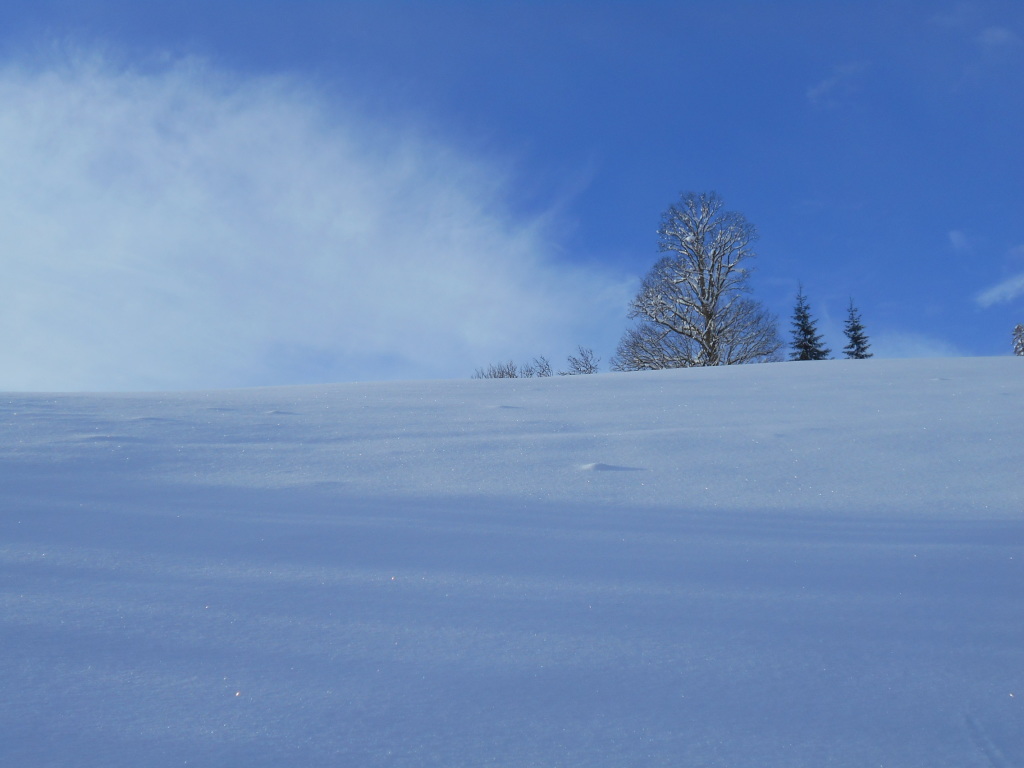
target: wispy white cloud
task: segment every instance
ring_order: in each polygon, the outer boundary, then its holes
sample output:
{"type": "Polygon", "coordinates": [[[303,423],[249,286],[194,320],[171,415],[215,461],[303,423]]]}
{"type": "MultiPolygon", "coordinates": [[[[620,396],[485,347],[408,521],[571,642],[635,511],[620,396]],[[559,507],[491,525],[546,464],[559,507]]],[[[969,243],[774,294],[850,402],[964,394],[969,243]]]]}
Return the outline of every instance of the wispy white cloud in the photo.
{"type": "Polygon", "coordinates": [[[976,15],[976,11],[970,3],[962,2],[950,7],[943,8],[929,17],[928,22],[933,25],[946,28],[960,28],[970,23],[976,15]]]}
{"type": "Polygon", "coordinates": [[[616,278],[559,264],[543,218],[517,216],[506,205],[510,183],[493,164],[411,130],[372,122],[289,78],[242,78],[190,60],[147,69],[120,68],[96,57],[84,56],[45,66],[0,67],[0,265],[0,331],[3,335],[0,389],[104,389],[207,387],[333,379],[462,376],[495,358],[552,354],[590,341],[608,322],[620,323],[629,292],[616,278]]]}
{"type": "Polygon", "coordinates": [[[995,49],[1022,44],[1021,36],[1013,28],[1004,24],[990,22],[990,15],[984,6],[968,2],[963,2],[935,13],[928,20],[931,25],[954,31],[985,49],[995,49]]]}
{"type": "Polygon", "coordinates": [[[868,66],[866,62],[851,62],[835,68],[830,76],[810,87],[806,91],[806,97],[814,105],[832,105],[842,97],[853,91],[860,76],[867,70],[868,66]]]}
{"type": "Polygon", "coordinates": [[[950,245],[953,250],[960,252],[969,252],[973,250],[972,244],[967,234],[960,230],[951,230],[948,234],[950,245]]]}
{"type": "Polygon", "coordinates": [[[943,63],[939,71],[944,73],[955,72],[955,76],[949,83],[954,92],[972,91],[998,84],[1012,83],[1020,69],[1020,58],[1024,49],[1024,39],[1020,30],[1008,23],[1006,14],[993,13],[993,8],[977,3],[961,3],[942,11],[930,18],[930,26],[944,33],[942,39],[935,41],[935,52],[943,63]]]}
{"type": "MultiPolygon", "coordinates": [[[[1024,295],[1024,272],[1015,272],[977,294],[975,298],[976,304],[982,308],[988,308],[994,305],[1008,303],[1024,295]]],[[[1020,269],[1019,265],[1024,259],[1024,244],[1010,249],[1006,254],[1004,267],[1008,270],[1020,269]]]]}
{"type": "Polygon", "coordinates": [[[990,287],[977,295],[976,302],[980,307],[985,308],[1012,301],[1024,295],[1024,272],[1009,277],[990,287]]]}
{"type": "Polygon", "coordinates": [[[1005,48],[1019,46],[1022,42],[1021,37],[1013,30],[1007,27],[999,26],[991,26],[984,29],[977,35],[976,40],[985,50],[996,50],[1005,48]]]}

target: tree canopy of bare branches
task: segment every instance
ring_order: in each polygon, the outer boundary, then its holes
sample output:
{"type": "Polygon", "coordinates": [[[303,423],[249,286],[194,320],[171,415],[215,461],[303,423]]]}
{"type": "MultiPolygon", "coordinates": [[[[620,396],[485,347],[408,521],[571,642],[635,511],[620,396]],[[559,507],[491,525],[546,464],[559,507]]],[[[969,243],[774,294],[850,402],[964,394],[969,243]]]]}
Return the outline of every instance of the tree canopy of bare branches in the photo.
{"type": "Polygon", "coordinates": [[[593,349],[580,346],[578,348],[578,355],[569,355],[567,359],[568,367],[566,371],[559,371],[559,375],[584,375],[593,374],[599,372],[599,366],[600,358],[595,357],[593,349]]]}
{"type": "Polygon", "coordinates": [[[686,193],[664,212],[658,234],[659,251],[665,254],[651,269],[630,306],[629,317],[638,321],[621,339],[611,365],[615,370],[642,370],[697,366],[712,366],[776,360],[783,344],[778,335],[776,318],[748,296],[749,261],[756,256],[751,246],[757,237],[756,230],[742,214],[723,210],[723,200],[714,193],[686,193]]]}
{"type": "MultiPolygon", "coordinates": [[[[553,375],[553,369],[549,359],[543,356],[537,356],[532,361],[517,366],[514,361],[495,364],[491,364],[484,368],[478,368],[472,376],[476,379],[549,377],[553,375]]],[[[600,358],[596,357],[592,349],[581,345],[578,349],[578,355],[569,355],[567,359],[568,365],[567,369],[559,371],[558,375],[582,375],[598,373],[599,369],[600,358]]]]}

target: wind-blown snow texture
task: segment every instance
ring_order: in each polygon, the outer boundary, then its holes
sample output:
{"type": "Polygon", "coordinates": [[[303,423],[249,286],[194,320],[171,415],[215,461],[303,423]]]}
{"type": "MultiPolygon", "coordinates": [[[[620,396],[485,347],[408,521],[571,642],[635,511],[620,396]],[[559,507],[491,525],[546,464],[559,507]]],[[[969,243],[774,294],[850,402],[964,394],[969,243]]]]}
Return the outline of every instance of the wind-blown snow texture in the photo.
{"type": "Polygon", "coordinates": [[[6,395],[0,401],[4,437],[0,450],[0,764],[14,766],[808,766],[1024,767],[1024,366],[1015,358],[924,361],[840,361],[547,379],[375,384],[160,395],[6,395]]]}

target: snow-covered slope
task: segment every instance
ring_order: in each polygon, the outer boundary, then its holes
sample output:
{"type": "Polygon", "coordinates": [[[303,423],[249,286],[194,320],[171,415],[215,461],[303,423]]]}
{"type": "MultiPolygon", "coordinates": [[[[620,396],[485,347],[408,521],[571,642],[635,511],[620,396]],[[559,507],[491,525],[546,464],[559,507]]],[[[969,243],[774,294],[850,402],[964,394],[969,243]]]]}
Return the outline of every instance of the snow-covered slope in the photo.
{"type": "Polygon", "coordinates": [[[1024,766],[1024,364],[1016,358],[926,361],[839,361],[546,379],[391,383],[157,395],[4,395],[0,408],[0,766],[651,766],[1024,766]]]}

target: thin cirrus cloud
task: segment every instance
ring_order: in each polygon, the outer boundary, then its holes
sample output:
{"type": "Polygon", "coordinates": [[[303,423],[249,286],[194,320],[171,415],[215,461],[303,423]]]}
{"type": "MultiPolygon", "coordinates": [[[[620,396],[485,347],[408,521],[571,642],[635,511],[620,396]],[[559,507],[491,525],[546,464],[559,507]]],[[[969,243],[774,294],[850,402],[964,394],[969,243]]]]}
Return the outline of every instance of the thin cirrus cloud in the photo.
{"type": "Polygon", "coordinates": [[[1015,47],[1021,44],[1021,38],[1013,30],[1006,27],[992,26],[984,29],[977,35],[976,40],[984,49],[989,50],[1001,49],[1009,47],[1015,47]]]}
{"type": "MultiPolygon", "coordinates": [[[[1007,277],[977,294],[974,298],[976,304],[983,309],[999,304],[1011,302],[1020,296],[1024,295],[1024,272],[1007,277]]],[[[975,251],[974,244],[967,234],[960,230],[951,230],[948,234],[950,247],[954,251],[962,254],[973,255],[975,251]]],[[[1024,245],[1010,251],[1010,257],[1024,255],[1024,245]]]]}
{"type": "MultiPolygon", "coordinates": [[[[1018,272],[1006,277],[982,291],[975,296],[975,302],[981,308],[986,309],[996,305],[1009,303],[1024,295],[1024,272],[1018,272]]],[[[1024,259],[1024,244],[1011,249],[1006,255],[1007,259],[1012,262],[1017,263],[1024,259]]]]}
{"type": "Polygon", "coordinates": [[[56,390],[194,388],[341,380],[462,376],[495,358],[558,353],[605,331],[603,324],[621,323],[627,287],[621,279],[561,263],[542,216],[516,215],[506,203],[510,185],[494,165],[406,127],[381,126],[291,78],[241,77],[187,59],[145,69],[116,66],[99,57],[83,56],[45,66],[0,67],[0,256],[5,276],[0,292],[4,353],[0,389],[56,390]]]}
{"type": "Polygon", "coordinates": [[[983,308],[987,308],[997,304],[1008,303],[1024,295],[1024,272],[1007,278],[992,286],[976,296],[976,303],[983,308]]]}
{"type": "Polygon", "coordinates": [[[960,230],[953,230],[948,233],[949,242],[952,249],[958,252],[973,252],[973,247],[971,241],[967,234],[960,230]]]}
{"type": "Polygon", "coordinates": [[[832,74],[806,90],[805,95],[810,103],[819,106],[830,106],[836,104],[841,98],[849,95],[856,90],[858,80],[868,68],[868,63],[862,62],[851,62],[835,67],[832,74]]]}

